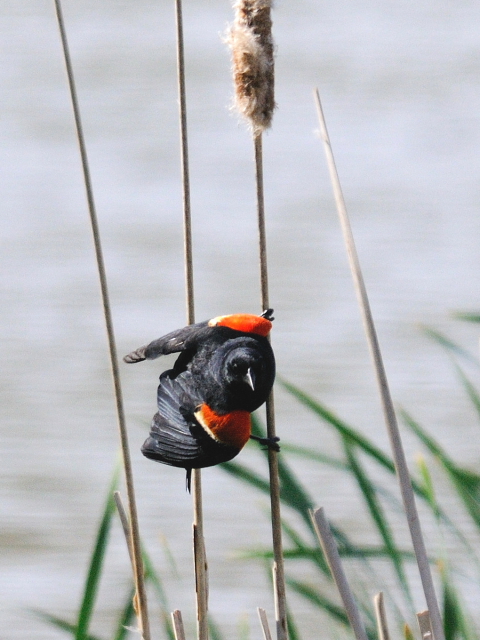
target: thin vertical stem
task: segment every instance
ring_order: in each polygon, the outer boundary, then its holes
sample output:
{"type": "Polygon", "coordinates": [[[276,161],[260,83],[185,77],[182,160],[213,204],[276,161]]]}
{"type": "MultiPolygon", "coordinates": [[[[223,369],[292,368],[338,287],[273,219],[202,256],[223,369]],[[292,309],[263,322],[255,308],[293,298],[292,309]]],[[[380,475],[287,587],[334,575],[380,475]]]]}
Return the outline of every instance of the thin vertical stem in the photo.
{"type": "MultiPolygon", "coordinates": [[[[190,194],[186,94],[182,4],[181,0],[175,0],[177,39],[177,58],[180,117],[181,159],[183,192],[184,246],[186,289],[187,323],[192,325],[195,321],[194,297],[192,234],[190,194]]],[[[205,546],[204,542],[201,479],[201,473],[200,469],[194,469],[192,474],[193,510],[193,534],[197,619],[197,632],[199,640],[208,640],[208,624],[207,620],[208,602],[208,590],[205,546]]]]}
{"type": "Polygon", "coordinates": [[[150,640],[150,634],[147,605],[136,503],[134,489],[132,469],[123,403],[117,353],[102,249],[85,142],[73,72],[60,0],[55,0],[56,15],[62,44],[72,104],[83,172],[98,271],[107,335],[116,406],[128,500],[136,593],[139,607],[139,624],[144,640],[150,640]]]}
{"type": "Polygon", "coordinates": [[[430,615],[428,610],[427,610],[417,613],[417,619],[419,626],[420,631],[422,640],[435,640],[434,634],[432,631],[432,627],[430,615]]]}
{"type": "MultiPolygon", "coordinates": [[[[277,640],[286,640],[288,636],[287,623],[286,591],[285,582],[281,524],[280,499],[280,488],[277,452],[268,449],[271,507],[272,533],[276,580],[274,581],[276,610],[277,640]]],[[[259,243],[261,298],[262,310],[269,309],[268,271],[265,222],[264,190],[263,181],[263,160],[262,133],[254,135],[256,178],[257,204],[259,243]]],[[[266,414],[267,434],[270,439],[276,437],[274,404],[273,390],[266,402],[266,414]]]]}
{"type": "Polygon", "coordinates": [[[193,530],[194,559],[196,597],[197,621],[197,630],[198,640],[208,640],[208,578],[207,563],[203,530],[203,511],[202,502],[201,473],[200,469],[194,469],[192,477],[194,515],[193,530]]]}
{"type": "Polygon", "coordinates": [[[383,592],[380,592],[374,596],[374,603],[378,634],[380,640],[390,640],[390,635],[389,633],[387,620],[384,601],[383,592]]]}
{"type": "Polygon", "coordinates": [[[264,640],[272,640],[272,638],[269,627],[268,620],[265,609],[259,607],[257,610],[259,617],[262,629],[263,635],[264,640]]]}
{"type": "Polygon", "coordinates": [[[343,233],[349,261],[373,363],[380,393],[384,416],[389,436],[402,497],[427,605],[430,613],[435,640],[444,640],[443,626],[440,611],[435,592],[431,573],[407,464],[382,358],[368,298],[340,183],[328,134],[318,89],[315,93],[315,98],[321,133],[326,155],[338,213],[343,233]]]}
{"type": "Polygon", "coordinates": [[[183,622],[182,615],[180,610],[174,610],[171,615],[174,629],[175,640],[186,640],[183,622]]]}
{"type": "Polygon", "coordinates": [[[256,180],[257,207],[258,221],[259,245],[260,274],[261,292],[261,300],[262,310],[269,308],[268,264],[267,259],[267,251],[265,213],[264,196],[263,163],[263,142],[261,133],[254,136],[255,158],[256,180]]]}
{"type": "Polygon", "coordinates": [[[187,313],[187,323],[192,325],[195,321],[194,300],[193,265],[192,237],[190,191],[187,120],[184,47],[182,7],[182,0],[175,0],[177,37],[177,56],[180,126],[181,148],[181,159],[183,194],[184,248],[185,262],[186,295],[187,313]]]}
{"type": "Polygon", "coordinates": [[[333,577],[337,586],[349,620],[357,640],[369,640],[357,606],[345,574],[343,568],[336,544],[326,517],[323,508],[311,512],[312,520],[333,577]]]}

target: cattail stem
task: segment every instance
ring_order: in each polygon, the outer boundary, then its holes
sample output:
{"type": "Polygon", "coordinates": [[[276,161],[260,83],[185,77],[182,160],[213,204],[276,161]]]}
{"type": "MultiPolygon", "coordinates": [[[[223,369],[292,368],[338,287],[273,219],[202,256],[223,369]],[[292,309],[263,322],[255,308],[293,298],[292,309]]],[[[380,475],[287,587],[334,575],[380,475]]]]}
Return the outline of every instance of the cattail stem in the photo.
{"type": "Polygon", "coordinates": [[[143,570],[139,530],[131,462],[119,370],[118,361],[106,275],[97,217],[90,175],[88,160],[75,83],[60,0],[55,0],[56,15],[62,44],[71,98],[80,153],[91,225],[102,299],[107,335],[116,406],[127,492],[130,521],[130,534],[133,556],[134,576],[138,606],[139,626],[144,640],[150,640],[150,634],[146,594],[143,570]]]}
{"type": "Polygon", "coordinates": [[[373,363],[379,389],[385,421],[390,441],[402,498],[424,592],[431,619],[435,640],[445,640],[442,620],[431,573],[407,464],[382,358],[368,298],[340,183],[327,130],[318,90],[315,90],[315,99],[321,134],[326,155],[338,213],[343,233],[349,261],[373,363]]]}
{"type": "Polygon", "coordinates": [[[261,290],[261,305],[263,311],[270,307],[269,300],[268,268],[265,215],[264,192],[263,167],[263,137],[261,133],[257,133],[254,137],[255,167],[256,185],[257,207],[258,230],[259,244],[260,280],[261,290]]]}
{"type": "MultiPolygon", "coordinates": [[[[261,305],[263,311],[269,308],[268,272],[265,221],[262,132],[271,125],[275,105],[274,96],[274,47],[272,35],[271,0],[238,0],[235,4],[235,19],[229,34],[229,43],[232,54],[236,109],[248,122],[253,134],[255,163],[261,295],[261,305]]],[[[269,449],[268,456],[270,483],[272,530],[274,558],[274,583],[277,630],[277,640],[286,640],[288,636],[287,625],[285,580],[281,528],[280,501],[280,489],[277,452],[269,449]]],[[[273,391],[267,400],[266,410],[267,433],[269,438],[276,438],[273,391]]]]}
{"type": "MultiPolygon", "coordinates": [[[[184,242],[185,277],[186,281],[186,292],[187,324],[195,323],[194,297],[192,234],[190,195],[186,94],[182,4],[181,0],[175,0],[177,40],[177,66],[180,118],[181,158],[183,197],[184,242]]],[[[197,626],[198,640],[208,640],[208,623],[207,619],[208,605],[208,593],[207,566],[203,530],[203,519],[201,473],[200,469],[194,469],[192,473],[193,513],[193,539],[196,594],[197,626]]]]}
{"type": "MultiPolygon", "coordinates": [[[[280,488],[277,453],[269,448],[268,455],[270,486],[272,537],[275,567],[275,578],[274,583],[277,632],[277,640],[286,640],[288,636],[287,621],[286,593],[281,525],[280,496],[280,488]]],[[[259,243],[261,299],[262,310],[269,309],[268,267],[267,260],[263,172],[263,157],[262,134],[258,132],[254,137],[256,177],[257,208],[259,243]]],[[[266,402],[266,414],[267,434],[268,438],[276,438],[274,402],[273,390],[266,402]]]]}

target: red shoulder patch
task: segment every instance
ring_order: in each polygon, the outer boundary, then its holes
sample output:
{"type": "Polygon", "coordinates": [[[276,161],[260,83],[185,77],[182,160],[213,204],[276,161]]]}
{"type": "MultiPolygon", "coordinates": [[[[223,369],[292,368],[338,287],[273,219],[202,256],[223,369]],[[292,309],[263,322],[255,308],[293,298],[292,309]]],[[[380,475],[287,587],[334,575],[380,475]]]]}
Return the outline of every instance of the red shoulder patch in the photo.
{"type": "Polygon", "coordinates": [[[248,333],[253,333],[265,337],[269,334],[272,327],[272,322],[269,320],[260,316],[249,314],[234,314],[232,315],[219,316],[207,322],[209,326],[225,326],[232,329],[248,333]]]}
{"type": "Polygon", "coordinates": [[[196,411],[194,415],[199,423],[209,434],[213,439],[225,444],[241,450],[249,439],[251,432],[251,418],[250,413],[246,411],[236,410],[224,415],[220,415],[216,413],[206,404],[202,404],[196,411]]]}

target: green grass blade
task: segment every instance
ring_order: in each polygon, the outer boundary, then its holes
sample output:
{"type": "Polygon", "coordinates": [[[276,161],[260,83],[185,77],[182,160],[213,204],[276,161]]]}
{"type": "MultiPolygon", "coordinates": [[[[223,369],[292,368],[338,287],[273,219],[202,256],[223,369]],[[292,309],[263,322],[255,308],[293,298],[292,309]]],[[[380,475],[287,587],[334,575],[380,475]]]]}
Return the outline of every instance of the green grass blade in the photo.
{"type": "Polygon", "coordinates": [[[319,590],[306,583],[287,576],[286,578],[286,582],[290,589],[308,601],[316,607],[326,612],[331,618],[340,623],[347,626],[349,625],[348,618],[342,606],[336,604],[323,595],[319,590]]]}
{"type": "Polygon", "coordinates": [[[480,419],[480,396],[474,386],[468,378],[462,369],[455,362],[455,366],[463,386],[480,419]]]}
{"type": "MultiPolygon", "coordinates": [[[[309,515],[309,510],[314,507],[314,502],[307,492],[284,461],[280,455],[278,464],[281,489],[281,498],[282,502],[292,508],[300,515],[311,531],[313,531],[313,527],[309,515]]],[[[240,479],[247,482],[258,489],[269,495],[270,493],[270,486],[268,481],[239,463],[226,462],[221,465],[223,469],[240,479]]],[[[252,434],[264,437],[265,433],[261,427],[259,422],[254,415],[252,421],[252,434]]],[[[264,450],[264,454],[268,457],[268,451],[264,450]]]]}
{"type": "Polygon", "coordinates": [[[426,495],[428,503],[438,523],[440,519],[440,510],[436,498],[434,486],[432,478],[426,462],[423,456],[419,455],[417,461],[417,465],[424,484],[425,490],[426,495]]]}
{"type": "Polygon", "coordinates": [[[209,633],[211,640],[224,640],[224,637],[222,632],[221,631],[219,626],[210,614],[209,613],[208,620],[208,625],[209,633]]]}
{"type": "Polygon", "coordinates": [[[330,578],[330,572],[325,558],[323,552],[318,544],[318,539],[314,537],[316,546],[312,547],[302,539],[301,535],[283,519],[282,522],[282,529],[287,538],[295,547],[295,551],[305,554],[320,570],[324,574],[330,578]]]}
{"type": "Polygon", "coordinates": [[[474,323],[480,323],[480,313],[476,312],[457,312],[453,314],[453,317],[460,320],[469,322],[474,323]]]}
{"type": "Polygon", "coordinates": [[[360,490],[366,503],[371,516],[382,539],[387,550],[402,589],[409,603],[413,606],[412,599],[405,573],[403,567],[402,557],[398,550],[391,530],[375,491],[374,487],[355,453],[351,444],[348,440],[344,440],[344,446],[348,461],[355,477],[360,490]]]}
{"type": "MultiPolygon", "coordinates": [[[[290,507],[298,513],[312,532],[314,531],[309,513],[315,506],[315,502],[291,470],[285,461],[281,453],[278,458],[278,469],[281,488],[280,492],[282,502],[290,507]]],[[[255,415],[252,420],[252,433],[265,438],[265,432],[255,415]]],[[[268,451],[264,450],[265,457],[268,458],[268,451]]]]}
{"type": "MultiPolygon", "coordinates": [[[[337,431],[342,438],[346,438],[355,444],[371,458],[390,473],[395,476],[396,472],[393,460],[375,445],[352,427],[348,425],[336,416],[328,409],[313,398],[290,383],[277,377],[278,382],[301,403],[305,406],[310,409],[318,416],[337,431]]],[[[424,499],[424,489],[416,482],[412,478],[412,486],[415,493],[424,499]]]]}
{"type": "Polygon", "coordinates": [[[281,448],[282,452],[300,456],[304,459],[308,459],[333,468],[345,471],[349,471],[349,467],[343,461],[308,448],[288,443],[281,442],[281,448]]]}
{"type": "Polygon", "coordinates": [[[117,629],[113,637],[113,640],[125,640],[128,636],[129,632],[128,627],[133,626],[136,616],[133,604],[133,600],[135,593],[135,589],[132,587],[125,604],[120,614],[117,624],[117,629]]]}
{"type": "Polygon", "coordinates": [[[477,640],[478,636],[475,632],[472,623],[468,618],[466,612],[459,595],[452,581],[451,575],[443,563],[440,567],[441,584],[443,596],[443,618],[444,624],[445,640],[477,640]]]}
{"type": "Polygon", "coordinates": [[[154,588],[160,603],[162,607],[168,611],[169,609],[169,605],[163,585],[162,581],[147,551],[143,547],[142,552],[142,557],[144,566],[145,578],[154,588]]]}
{"type": "Polygon", "coordinates": [[[403,632],[404,630],[404,636],[405,640],[416,640],[415,636],[412,631],[410,627],[406,622],[404,625],[403,632]]]}
{"type": "MultiPolygon", "coordinates": [[[[339,551],[339,555],[343,558],[364,559],[386,559],[390,558],[391,551],[387,548],[383,546],[359,546],[355,548],[351,547],[339,551]]],[[[315,564],[319,564],[318,560],[323,557],[320,549],[313,547],[302,547],[304,548],[284,549],[284,555],[285,559],[307,560],[311,561],[315,564]]],[[[274,555],[271,549],[253,548],[235,554],[241,559],[249,559],[272,560],[274,555]]],[[[404,560],[409,561],[415,561],[415,556],[413,552],[404,550],[397,550],[397,554],[404,560]]]]}
{"type": "Polygon", "coordinates": [[[108,491],[107,498],[104,509],[91,558],[83,595],[82,601],[78,615],[76,629],[75,640],[87,640],[88,636],[88,630],[92,615],[97,594],[111,526],[113,516],[116,510],[113,494],[117,487],[121,464],[117,463],[108,491]]]}
{"type": "Polygon", "coordinates": [[[473,363],[477,366],[479,366],[478,359],[446,336],[436,330],[426,326],[421,327],[423,333],[449,352],[453,354],[461,357],[473,363]]]}
{"type": "Polygon", "coordinates": [[[163,583],[149,555],[146,550],[142,547],[142,555],[146,582],[153,586],[160,604],[160,615],[166,637],[170,640],[175,640],[175,636],[171,620],[171,611],[163,584],[163,583]]]}
{"type": "MultiPolygon", "coordinates": [[[[468,470],[460,468],[446,453],[440,445],[405,411],[401,411],[401,415],[408,427],[412,430],[431,453],[438,459],[448,476],[474,522],[480,529],[480,476],[468,470]]],[[[457,535],[471,552],[474,557],[476,557],[469,544],[459,530],[449,521],[450,526],[454,529],[457,535]]]]}
{"type": "Polygon", "coordinates": [[[287,607],[287,624],[288,634],[289,640],[301,640],[301,636],[297,626],[295,622],[293,614],[291,610],[287,607]]]}
{"type": "Polygon", "coordinates": [[[323,405],[294,385],[280,378],[279,383],[302,404],[313,411],[317,415],[334,428],[343,437],[347,438],[359,446],[366,453],[380,464],[391,472],[395,472],[394,463],[386,454],[353,428],[349,426],[323,405]]]}
{"type": "Polygon", "coordinates": [[[238,479],[247,483],[264,493],[269,494],[269,482],[260,476],[260,475],[241,464],[236,462],[225,462],[218,466],[238,479]]]}
{"type": "MultiPolygon", "coordinates": [[[[57,628],[68,633],[73,637],[74,637],[77,631],[77,626],[63,619],[48,613],[37,610],[30,610],[33,614],[52,626],[57,628]]],[[[97,636],[88,634],[86,637],[86,640],[102,640],[97,636]]]]}

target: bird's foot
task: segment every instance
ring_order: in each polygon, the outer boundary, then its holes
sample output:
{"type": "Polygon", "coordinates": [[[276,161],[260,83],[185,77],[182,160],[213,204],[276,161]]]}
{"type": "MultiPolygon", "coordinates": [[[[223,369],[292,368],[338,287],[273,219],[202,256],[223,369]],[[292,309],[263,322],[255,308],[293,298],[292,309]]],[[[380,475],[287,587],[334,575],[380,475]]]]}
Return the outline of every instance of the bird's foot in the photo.
{"type": "Polygon", "coordinates": [[[250,439],[252,439],[267,447],[269,449],[278,452],[280,451],[280,447],[278,443],[281,439],[278,437],[261,437],[253,435],[250,435],[250,439]]]}

